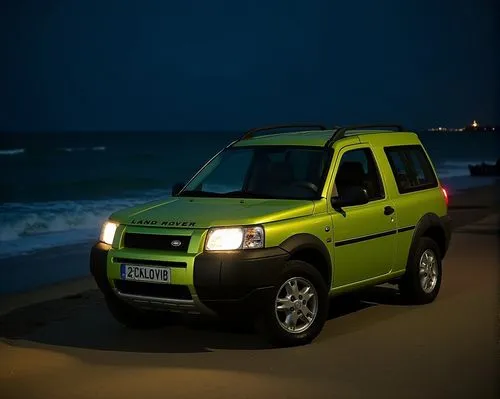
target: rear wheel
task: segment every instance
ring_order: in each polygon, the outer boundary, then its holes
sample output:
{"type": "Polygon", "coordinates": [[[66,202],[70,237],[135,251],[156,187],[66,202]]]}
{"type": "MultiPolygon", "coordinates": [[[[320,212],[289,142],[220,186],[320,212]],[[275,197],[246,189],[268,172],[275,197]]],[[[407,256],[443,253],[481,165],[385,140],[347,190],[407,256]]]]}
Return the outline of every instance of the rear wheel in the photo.
{"type": "Polygon", "coordinates": [[[116,321],[125,326],[132,329],[147,329],[160,328],[177,320],[178,315],[170,312],[162,311],[143,310],[136,308],[129,304],[121,300],[113,294],[105,295],[105,301],[110,312],[116,321]]]}
{"type": "Polygon", "coordinates": [[[441,283],[442,269],[441,257],[439,247],[435,241],[427,237],[422,237],[419,241],[414,253],[410,254],[405,275],[401,279],[399,283],[399,289],[404,298],[411,303],[418,304],[432,303],[439,293],[441,283]]]}
{"type": "Polygon", "coordinates": [[[265,306],[259,322],[260,329],[274,346],[294,346],[307,344],[317,337],[322,329],[327,318],[328,310],[328,289],[320,273],[311,265],[305,262],[297,260],[293,260],[288,262],[269,302],[265,306]]]}

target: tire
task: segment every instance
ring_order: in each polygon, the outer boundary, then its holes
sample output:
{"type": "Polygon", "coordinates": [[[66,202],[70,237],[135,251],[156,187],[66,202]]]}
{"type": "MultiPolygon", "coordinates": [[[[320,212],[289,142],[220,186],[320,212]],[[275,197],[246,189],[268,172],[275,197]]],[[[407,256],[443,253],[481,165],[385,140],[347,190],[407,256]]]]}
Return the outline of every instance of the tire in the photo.
{"type": "Polygon", "coordinates": [[[106,304],[111,314],[116,321],[128,328],[133,329],[150,329],[159,328],[172,323],[177,320],[178,315],[167,311],[160,311],[144,310],[136,308],[129,304],[121,300],[113,294],[105,295],[106,304]]]}
{"type": "Polygon", "coordinates": [[[286,263],[282,274],[268,301],[264,306],[257,325],[258,329],[274,347],[283,347],[303,345],[311,343],[320,333],[326,321],[328,313],[328,289],[323,278],[317,269],[305,262],[297,260],[291,260],[286,263]],[[286,315],[291,313],[295,315],[288,318],[293,321],[294,317],[298,317],[295,333],[283,326],[287,319],[286,315]],[[303,288],[310,286],[310,291],[316,293],[304,303],[303,288]],[[289,310],[277,310],[277,302],[278,298],[288,297],[281,304],[289,310]],[[314,310],[314,316],[306,323],[303,313],[314,310]],[[293,292],[294,283],[298,290],[293,292]],[[295,302],[288,301],[293,297],[295,302]],[[303,316],[297,316],[300,312],[303,316]]]}
{"type": "Polygon", "coordinates": [[[399,283],[399,289],[401,294],[406,301],[411,304],[426,304],[434,301],[438,294],[441,286],[442,270],[441,254],[439,247],[435,241],[427,237],[421,237],[414,252],[409,255],[406,271],[399,283]],[[430,265],[426,271],[424,264],[430,265]],[[424,263],[421,267],[422,260],[424,263]]]}

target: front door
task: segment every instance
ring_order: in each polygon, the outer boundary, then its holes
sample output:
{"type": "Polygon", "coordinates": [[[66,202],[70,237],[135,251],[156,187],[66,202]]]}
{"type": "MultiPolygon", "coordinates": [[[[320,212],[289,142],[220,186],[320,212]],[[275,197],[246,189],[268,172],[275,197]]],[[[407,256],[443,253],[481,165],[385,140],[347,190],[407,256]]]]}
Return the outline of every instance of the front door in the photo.
{"type": "Polygon", "coordinates": [[[351,185],[361,186],[368,192],[369,202],[363,205],[347,206],[339,210],[329,208],[332,216],[334,255],[334,288],[374,278],[389,273],[393,267],[396,245],[396,216],[395,207],[387,196],[379,170],[371,148],[366,145],[356,145],[342,148],[336,161],[332,196],[342,195],[342,190],[351,185]]]}

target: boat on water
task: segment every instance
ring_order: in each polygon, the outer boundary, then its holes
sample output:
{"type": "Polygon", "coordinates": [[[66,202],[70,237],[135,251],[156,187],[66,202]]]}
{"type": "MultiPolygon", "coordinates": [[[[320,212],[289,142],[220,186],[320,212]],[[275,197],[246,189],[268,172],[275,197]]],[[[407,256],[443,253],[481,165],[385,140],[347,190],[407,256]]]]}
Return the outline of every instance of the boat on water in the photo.
{"type": "Polygon", "coordinates": [[[472,165],[468,165],[468,166],[471,176],[500,176],[500,157],[495,164],[482,163],[480,164],[472,165]]]}

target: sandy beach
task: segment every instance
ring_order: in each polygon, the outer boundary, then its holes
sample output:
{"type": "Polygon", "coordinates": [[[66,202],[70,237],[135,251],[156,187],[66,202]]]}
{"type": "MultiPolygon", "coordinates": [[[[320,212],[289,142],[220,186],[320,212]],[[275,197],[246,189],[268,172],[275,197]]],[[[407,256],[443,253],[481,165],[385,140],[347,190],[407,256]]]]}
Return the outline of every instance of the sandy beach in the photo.
{"type": "MultiPolygon", "coordinates": [[[[2,398],[30,398],[151,397],[188,398],[202,395],[206,398],[233,397],[297,398],[314,397],[497,398],[498,394],[499,252],[498,248],[500,185],[458,191],[449,199],[454,231],[449,253],[445,260],[442,291],[435,302],[427,306],[415,307],[402,304],[392,286],[381,286],[356,295],[333,299],[329,321],[320,337],[312,345],[290,349],[271,349],[254,334],[211,320],[190,319],[176,326],[153,331],[127,331],[113,321],[105,309],[102,298],[91,279],[86,276],[53,285],[42,286],[43,278],[29,283],[37,289],[0,296],[0,393],[2,398]]],[[[59,271],[67,268],[69,277],[77,270],[84,270],[88,261],[88,245],[78,245],[70,248],[58,248],[8,261],[7,266],[16,270],[9,277],[14,282],[51,261],[59,271]]]]}

